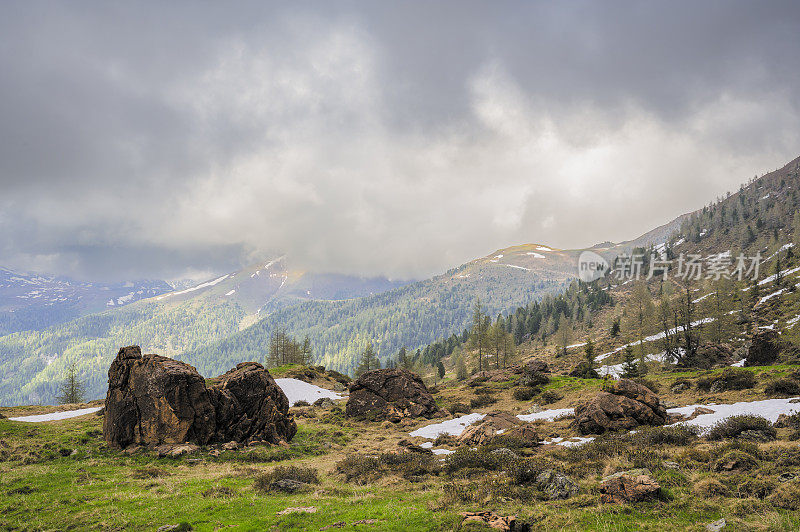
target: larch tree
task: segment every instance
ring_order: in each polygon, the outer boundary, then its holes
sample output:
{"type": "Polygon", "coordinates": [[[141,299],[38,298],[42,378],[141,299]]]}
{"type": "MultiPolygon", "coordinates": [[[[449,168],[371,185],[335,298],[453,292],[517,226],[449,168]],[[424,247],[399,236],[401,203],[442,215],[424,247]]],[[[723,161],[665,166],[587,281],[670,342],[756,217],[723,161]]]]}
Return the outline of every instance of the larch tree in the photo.
{"type": "Polygon", "coordinates": [[[80,381],[78,373],[77,364],[73,361],[67,368],[66,374],[63,382],[60,388],[60,393],[56,400],[61,404],[83,403],[85,395],[85,385],[80,381]]]}

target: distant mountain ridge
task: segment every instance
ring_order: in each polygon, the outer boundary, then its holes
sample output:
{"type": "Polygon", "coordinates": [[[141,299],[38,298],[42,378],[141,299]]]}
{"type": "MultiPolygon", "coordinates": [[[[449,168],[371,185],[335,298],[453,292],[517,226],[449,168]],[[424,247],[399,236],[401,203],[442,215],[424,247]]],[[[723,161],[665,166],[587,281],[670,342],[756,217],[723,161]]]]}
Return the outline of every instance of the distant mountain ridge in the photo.
{"type": "Polygon", "coordinates": [[[121,307],[146,298],[157,296],[173,289],[166,282],[158,280],[141,280],[110,283],[95,283],[59,277],[20,272],[0,267],[0,336],[20,331],[40,329],[46,327],[110,308],[121,307]]]}

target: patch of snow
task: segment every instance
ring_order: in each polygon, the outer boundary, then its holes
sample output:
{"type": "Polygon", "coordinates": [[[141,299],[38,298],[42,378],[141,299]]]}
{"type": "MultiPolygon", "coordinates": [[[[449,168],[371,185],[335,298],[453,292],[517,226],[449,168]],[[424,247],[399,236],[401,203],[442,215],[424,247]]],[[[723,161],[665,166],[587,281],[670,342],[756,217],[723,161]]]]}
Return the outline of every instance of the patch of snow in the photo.
{"type": "Polygon", "coordinates": [[[536,247],[537,250],[542,251],[553,251],[553,249],[546,246],[542,246],[540,245],[536,247]]]}
{"type": "Polygon", "coordinates": [[[586,342],[582,342],[584,343],[580,343],[569,345],[566,347],[567,349],[579,347],[585,346],[588,343],[586,342]]]}
{"type": "Polygon", "coordinates": [[[290,406],[292,406],[299,401],[306,401],[310,404],[321,398],[328,398],[334,400],[343,398],[340,394],[300,380],[291,378],[279,378],[274,381],[283,391],[289,400],[290,406]]]}
{"type": "Polygon", "coordinates": [[[800,403],[791,403],[792,398],[772,399],[748,402],[739,402],[731,404],[698,404],[668,409],[667,412],[671,414],[679,414],[690,416],[696,408],[708,408],[715,411],[713,413],[700,415],[692,420],[679,422],[681,424],[697,426],[704,432],[708,430],[715,424],[731,416],[744,414],[761,416],[774,423],[780,414],[791,414],[800,411],[800,403]]]}
{"type": "Polygon", "coordinates": [[[531,271],[531,268],[528,268],[516,265],[508,264],[502,264],[505,266],[509,267],[523,270],[527,271],[531,271]]]}
{"type": "Polygon", "coordinates": [[[454,436],[459,436],[469,426],[484,418],[486,414],[476,413],[472,413],[456,418],[438,423],[425,426],[418,429],[410,433],[410,436],[427,438],[428,439],[435,439],[441,434],[446,434],[454,436]]]}
{"type": "Polygon", "coordinates": [[[80,416],[98,411],[103,407],[92,407],[77,410],[57,412],[46,414],[7,418],[12,421],[31,422],[41,422],[61,420],[80,416]]]}
{"type": "Polygon", "coordinates": [[[445,449],[432,449],[433,454],[436,455],[448,455],[453,453],[456,451],[445,449]]]}
{"type": "Polygon", "coordinates": [[[554,409],[544,410],[540,412],[528,414],[518,415],[517,418],[523,421],[546,420],[551,421],[574,414],[574,408],[564,408],[562,409],[554,409]]]}
{"type": "Polygon", "coordinates": [[[233,289],[231,290],[224,295],[229,296],[230,296],[234,294],[236,291],[236,289],[233,289]]]}
{"type": "MultiPolygon", "coordinates": [[[[610,352],[599,355],[595,357],[595,361],[601,361],[610,356],[630,346],[634,346],[645,342],[649,342],[659,340],[665,338],[665,334],[662,330],[662,332],[646,337],[641,341],[632,342],[621,346],[610,352]]],[[[691,322],[691,326],[694,327],[715,321],[715,318],[709,317],[691,322]]],[[[674,334],[684,329],[681,325],[676,328],[669,329],[669,334],[674,334]]]]}
{"type": "Polygon", "coordinates": [[[744,367],[744,365],[746,361],[746,359],[743,359],[729,366],[734,367],[744,367]]]}
{"type": "Polygon", "coordinates": [[[784,290],[786,289],[781,289],[779,290],[766,296],[760,298],[760,299],[756,305],[757,306],[772,298],[781,294],[786,291],[784,290]]]}
{"type": "Polygon", "coordinates": [[[545,258],[545,256],[539,253],[533,252],[527,252],[526,254],[535,258],[545,258]]]}
{"type": "Polygon", "coordinates": [[[787,321],[786,323],[787,327],[793,327],[800,319],[800,315],[798,315],[788,320],[787,321]]]}
{"type": "Polygon", "coordinates": [[[774,324],[770,324],[771,325],[760,326],[757,328],[761,329],[775,330],[775,326],[774,324]]]}
{"type": "MultiPolygon", "coordinates": [[[[776,273],[765,278],[758,282],[759,286],[763,285],[767,283],[775,281],[778,277],[776,273]]],[[[795,267],[797,268],[788,269],[781,272],[781,276],[782,278],[786,276],[800,271],[800,267],[795,267]]]]}
{"type": "Polygon", "coordinates": [[[497,259],[499,259],[503,258],[504,255],[502,254],[500,254],[494,257],[497,259]]]}
{"type": "Polygon", "coordinates": [[[425,442],[420,445],[421,448],[429,449],[433,447],[433,442],[425,442]]]}
{"type": "Polygon", "coordinates": [[[157,297],[157,301],[158,300],[177,295],[181,295],[216,285],[224,280],[229,277],[229,273],[212,281],[205,282],[198,285],[194,287],[180,291],[174,292],[157,297]]]}
{"type": "Polygon", "coordinates": [[[673,246],[677,246],[682,244],[686,242],[685,238],[680,238],[680,239],[676,241],[673,245],[673,246]]]}
{"type": "Polygon", "coordinates": [[[712,295],[713,295],[713,292],[702,296],[692,301],[693,303],[697,303],[702,301],[712,295]]]}

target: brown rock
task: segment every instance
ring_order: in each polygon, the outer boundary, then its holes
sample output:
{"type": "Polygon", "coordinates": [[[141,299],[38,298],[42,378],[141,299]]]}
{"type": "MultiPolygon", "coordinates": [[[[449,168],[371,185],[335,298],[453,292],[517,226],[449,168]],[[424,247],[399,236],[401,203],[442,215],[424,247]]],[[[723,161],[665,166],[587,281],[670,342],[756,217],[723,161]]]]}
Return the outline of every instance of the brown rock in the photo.
{"type": "Polygon", "coordinates": [[[405,418],[425,417],[430,419],[438,413],[439,409],[421,378],[414,373],[399,369],[381,369],[367,372],[360,376],[350,387],[350,393],[346,406],[346,416],[351,417],[363,417],[372,420],[386,420],[398,422],[405,418]]]}
{"type": "Polygon", "coordinates": [[[532,373],[536,372],[539,373],[550,373],[549,367],[547,363],[541,360],[537,359],[532,359],[525,364],[524,369],[525,372],[532,373]]]}
{"type": "Polygon", "coordinates": [[[398,442],[398,447],[404,452],[412,452],[422,454],[433,454],[431,449],[427,449],[415,444],[409,440],[403,439],[398,442]]]}
{"type": "Polygon", "coordinates": [[[627,379],[623,379],[615,383],[610,392],[600,392],[590,401],[576,408],[576,418],[575,425],[582,434],[599,434],[607,431],[624,430],[629,430],[640,425],[663,425],[667,419],[666,410],[657,397],[652,391],[645,387],[627,379]]]}
{"type": "Polygon", "coordinates": [[[259,440],[267,443],[276,444],[293,439],[297,429],[294,420],[288,415],[289,405],[288,399],[267,370],[256,362],[241,363],[218,378],[216,384],[208,390],[212,401],[216,408],[216,429],[213,441],[226,442],[232,441],[241,442],[259,440]]]}
{"type": "Polygon", "coordinates": [[[212,440],[216,423],[216,413],[207,391],[203,377],[190,365],[158,355],[142,355],[139,346],[121,348],[109,371],[109,385],[105,406],[106,412],[103,425],[104,438],[112,446],[122,448],[132,444],[155,446],[167,443],[175,444],[191,441],[204,444],[212,440]]]}
{"type": "Polygon", "coordinates": [[[460,514],[464,517],[462,522],[462,526],[469,523],[484,523],[490,528],[505,531],[511,531],[515,530],[516,522],[516,516],[502,516],[492,511],[484,511],[480,512],[464,512],[460,514]]]}
{"type": "Polygon", "coordinates": [[[657,481],[648,475],[639,475],[635,476],[624,474],[607,479],[602,483],[600,488],[601,494],[601,500],[606,503],[625,503],[636,502],[649,499],[655,497],[659,493],[660,487],[657,481]]]}
{"type": "Polygon", "coordinates": [[[109,371],[109,385],[105,405],[106,413],[103,426],[104,439],[113,447],[123,448],[133,444],[155,447],[164,444],[179,444],[189,442],[201,445],[217,442],[265,440],[271,443],[277,443],[293,438],[297,427],[288,412],[288,400],[267,371],[258,363],[244,363],[220,377],[212,388],[207,388],[203,377],[190,365],[158,355],[142,355],[138,346],[121,348],[109,371]]]}

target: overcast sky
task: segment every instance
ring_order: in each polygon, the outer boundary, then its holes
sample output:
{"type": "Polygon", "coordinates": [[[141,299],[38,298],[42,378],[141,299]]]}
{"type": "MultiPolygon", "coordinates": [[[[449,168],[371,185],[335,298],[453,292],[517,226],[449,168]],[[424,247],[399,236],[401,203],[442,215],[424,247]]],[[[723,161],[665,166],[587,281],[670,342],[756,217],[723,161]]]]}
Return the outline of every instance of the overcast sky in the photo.
{"type": "Polygon", "coordinates": [[[800,4],[793,2],[457,2],[208,2],[2,2],[0,16],[0,266],[94,278],[203,276],[236,268],[279,252],[288,254],[294,265],[321,271],[422,278],[509,245],[535,241],[562,248],[629,239],[713,200],[753,176],[777,168],[800,154],[800,4]]]}

